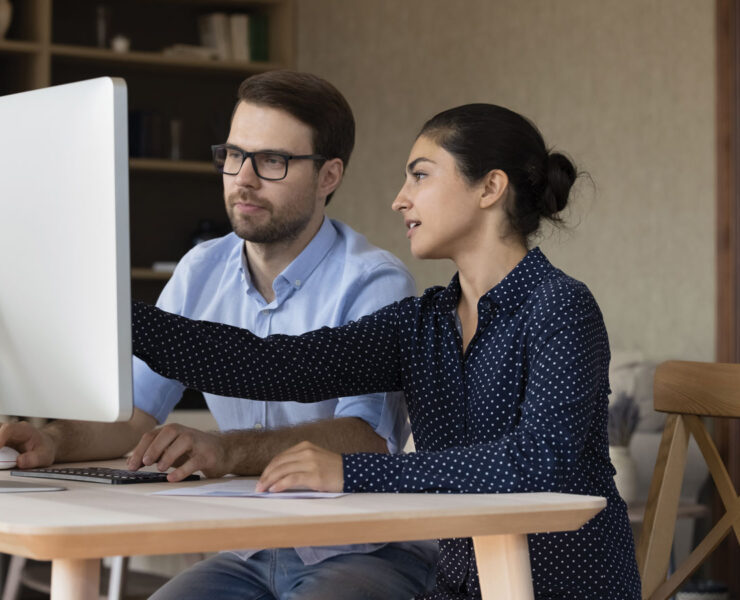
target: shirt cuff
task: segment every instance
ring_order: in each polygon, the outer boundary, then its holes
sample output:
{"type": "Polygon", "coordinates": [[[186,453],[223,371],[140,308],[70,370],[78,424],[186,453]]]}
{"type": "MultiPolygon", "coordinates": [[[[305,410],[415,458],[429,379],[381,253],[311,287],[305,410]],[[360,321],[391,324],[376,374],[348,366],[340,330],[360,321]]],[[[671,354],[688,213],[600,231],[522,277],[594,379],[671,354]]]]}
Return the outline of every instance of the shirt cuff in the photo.
{"type": "Polygon", "coordinates": [[[382,492],[386,493],[397,492],[400,487],[400,481],[405,455],[391,455],[375,453],[342,454],[344,483],[344,492],[382,492]]]}
{"type": "Polygon", "coordinates": [[[410,436],[410,427],[408,423],[408,416],[402,393],[392,392],[340,398],[335,409],[334,418],[351,417],[362,419],[381,437],[386,441],[389,453],[394,454],[401,452],[410,436]]]}

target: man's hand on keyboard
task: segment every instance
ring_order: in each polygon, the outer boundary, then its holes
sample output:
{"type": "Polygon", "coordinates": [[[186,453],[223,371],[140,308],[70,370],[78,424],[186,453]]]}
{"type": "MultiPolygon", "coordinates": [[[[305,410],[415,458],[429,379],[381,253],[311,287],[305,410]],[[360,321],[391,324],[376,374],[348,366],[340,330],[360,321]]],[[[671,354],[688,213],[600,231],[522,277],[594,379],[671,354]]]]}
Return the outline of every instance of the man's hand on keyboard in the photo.
{"type": "Polygon", "coordinates": [[[127,468],[134,470],[138,469],[143,465],[147,466],[155,464],[160,471],[165,471],[173,466],[178,467],[168,474],[168,481],[176,482],[197,471],[201,471],[209,478],[221,477],[231,472],[231,466],[228,462],[227,452],[220,436],[190,428],[177,424],[168,424],[160,428],[145,433],[127,461],[127,468]]]}

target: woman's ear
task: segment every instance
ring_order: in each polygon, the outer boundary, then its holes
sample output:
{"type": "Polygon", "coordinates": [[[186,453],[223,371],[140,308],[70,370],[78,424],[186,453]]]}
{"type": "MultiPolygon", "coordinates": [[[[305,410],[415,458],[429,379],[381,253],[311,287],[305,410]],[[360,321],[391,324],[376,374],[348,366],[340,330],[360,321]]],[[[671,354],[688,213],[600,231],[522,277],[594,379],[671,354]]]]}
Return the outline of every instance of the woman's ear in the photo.
{"type": "Polygon", "coordinates": [[[505,172],[498,169],[489,172],[484,176],[482,193],[480,199],[480,208],[486,208],[492,206],[505,196],[509,186],[509,179],[505,172]]]}
{"type": "Polygon", "coordinates": [[[338,158],[334,158],[326,161],[322,166],[319,172],[318,190],[319,196],[324,197],[335,191],[341,182],[343,175],[343,164],[342,160],[338,158]]]}

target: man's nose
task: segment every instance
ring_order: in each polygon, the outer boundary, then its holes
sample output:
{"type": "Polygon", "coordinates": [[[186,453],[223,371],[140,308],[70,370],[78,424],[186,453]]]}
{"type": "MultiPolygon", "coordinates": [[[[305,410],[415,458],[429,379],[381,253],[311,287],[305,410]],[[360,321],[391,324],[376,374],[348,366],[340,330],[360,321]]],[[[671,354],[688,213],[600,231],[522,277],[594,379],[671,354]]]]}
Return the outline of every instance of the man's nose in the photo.
{"type": "Polygon", "coordinates": [[[239,171],[235,176],[235,181],[238,185],[255,187],[259,185],[260,179],[257,175],[251,158],[247,157],[244,161],[239,171]]]}

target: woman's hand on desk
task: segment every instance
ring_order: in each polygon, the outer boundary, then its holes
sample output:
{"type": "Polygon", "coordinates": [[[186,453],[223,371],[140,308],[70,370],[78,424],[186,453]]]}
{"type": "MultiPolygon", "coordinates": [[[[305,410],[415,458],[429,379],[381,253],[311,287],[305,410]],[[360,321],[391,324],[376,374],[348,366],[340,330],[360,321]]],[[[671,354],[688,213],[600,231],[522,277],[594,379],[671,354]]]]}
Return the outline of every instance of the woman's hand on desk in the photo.
{"type": "Polygon", "coordinates": [[[334,453],[309,442],[302,442],[275,456],[263,472],[257,485],[256,491],[280,492],[290,489],[308,489],[326,492],[341,492],[343,488],[343,463],[341,454],[334,453]]]}
{"type": "Polygon", "coordinates": [[[168,481],[177,482],[197,471],[202,471],[207,478],[220,478],[233,471],[220,436],[176,424],[168,424],[160,428],[145,433],[127,461],[127,468],[131,470],[139,469],[143,465],[149,466],[156,463],[159,470],[163,472],[174,466],[175,470],[168,474],[168,481]]]}
{"type": "Polygon", "coordinates": [[[54,463],[56,452],[56,445],[54,439],[45,432],[24,421],[0,425],[0,447],[7,446],[13,447],[20,453],[16,463],[18,468],[32,468],[49,466],[54,463]]]}

